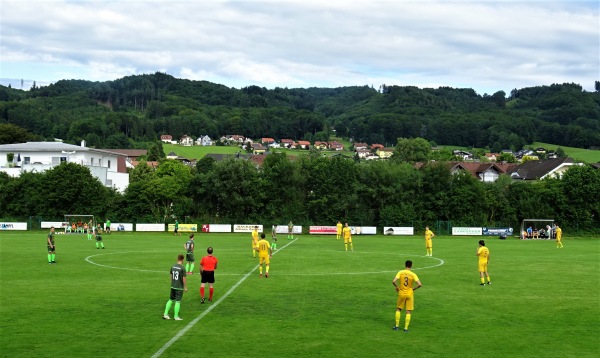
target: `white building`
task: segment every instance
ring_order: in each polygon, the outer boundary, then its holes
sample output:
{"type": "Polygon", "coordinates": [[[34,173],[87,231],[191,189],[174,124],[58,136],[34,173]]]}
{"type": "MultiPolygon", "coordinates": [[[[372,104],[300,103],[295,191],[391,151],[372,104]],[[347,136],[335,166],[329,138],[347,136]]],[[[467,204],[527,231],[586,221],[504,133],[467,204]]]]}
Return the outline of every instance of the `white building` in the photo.
{"type": "Polygon", "coordinates": [[[197,144],[195,145],[206,146],[211,146],[212,144],[212,140],[208,135],[204,135],[197,138],[195,142],[197,144]]]}
{"type": "Polygon", "coordinates": [[[83,141],[81,146],[67,144],[60,142],[28,142],[24,143],[0,145],[0,171],[4,172],[13,177],[19,177],[21,173],[29,171],[40,172],[53,168],[63,162],[69,162],[79,164],[88,168],[93,176],[97,178],[104,185],[122,192],[126,189],[129,183],[129,175],[126,170],[125,155],[104,150],[88,148],[83,141]],[[14,157],[12,161],[7,161],[10,152],[14,157]]]}

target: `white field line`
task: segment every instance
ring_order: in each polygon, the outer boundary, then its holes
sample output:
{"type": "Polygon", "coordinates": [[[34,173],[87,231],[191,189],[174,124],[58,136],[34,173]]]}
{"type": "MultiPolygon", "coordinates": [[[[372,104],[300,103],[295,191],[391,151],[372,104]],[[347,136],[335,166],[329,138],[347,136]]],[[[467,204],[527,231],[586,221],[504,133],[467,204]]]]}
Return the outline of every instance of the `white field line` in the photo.
{"type": "MultiPolygon", "coordinates": [[[[255,272],[259,265],[257,264],[252,270],[247,273],[235,284],[219,299],[215,303],[211,305],[197,317],[193,320],[185,327],[182,329],[170,340],[160,349],[151,357],[156,358],[160,357],[163,353],[181,337],[188,331],[192,328],[205,316],[217,306],[225,299],[240,285],[252,274],[255,272]]],[[[295,239],[290,242],[284,246],[273,253],[273,255],[278,253],[296,241],[298,239],[295,239]]]]}

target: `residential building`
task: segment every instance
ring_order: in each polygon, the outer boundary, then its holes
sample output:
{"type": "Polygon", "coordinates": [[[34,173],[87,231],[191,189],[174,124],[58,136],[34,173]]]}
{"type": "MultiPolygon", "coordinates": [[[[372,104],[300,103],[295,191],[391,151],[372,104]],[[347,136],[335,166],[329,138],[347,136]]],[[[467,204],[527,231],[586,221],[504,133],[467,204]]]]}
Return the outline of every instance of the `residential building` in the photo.
{"type": "Polygon", "coordinates": [[[251,144],[253,152],[253,154],[263,154],[265,153],[267,148],[261,144],[259,143],[253,143],[255,144],[251,144]]]}
{"type": "Polygon", "coordinates": [[[576,163],[570,158],[554,158],[556,159],[536,160],[530,160],[518,165],[509,171],[511,177],[516,180],[538,180],[550,177],[556,177],[560,178],[566,170],[575,165],[583,165],[580,163],[576,163]]]}
{"type": "Polygon", "coordinates": [[[319,141],[315,141],[314,146],[315,149],[325,150],[328,149],[328,145],[327,142],[319,141]]]}
{"type": "Polygon", "coordinates": [[[160,135],[160,140],[165,143],[171,143],[172,141],[173,140],[171,135],[164,134],[166,135],[160,135]]]}
{"type": "Polygon", "coordinates": [[[379,148],[381,149],[377,149],[376,153],[379,158],[382,159],[386,159],[390,158],[393,154],[393,148],[379,148]]]}
{"type": "Polygon", "coordinates": [[[184,146],[193,146],[194,142],[194,141],[190,136],[186,135],[185,135],[181,137],[179,143],[180,144],[184,146]]]}
{"type": "Polygon", "coordinates": [[[367,143],[355,143],[354,145],[354,149],[355,151],[362,150],[367,150],[369,147],[367,143]]]}
{"type": "Polygon", "coordinates": [[[195,145],[204,146],[211,146],[213,143],[211,138],[207,135],[202,135],[198,137],[195,142],[195,145]]]}
{"type": "Polygon", "coordinates": [[[308,141],[301,140],[297,142],[297,146],[298,145],[303,149],[309,149],[311,144],[310,143],[309,141],[308,141]]]}
{"type": "Polygon", "coordinates": [[[104,186],[116,189],[117,191],[122,192],[126,189],[129,183],[129,175],[126,169],[126,155],[108,150],[95,149],[82,146],[67,144],[60,142],[29,142],[24,143],[0,145],[0,171],[4,172],[13,177],[18,177],[25,172],[41,172],[48,170],[65,162],[78,164],[87,167],[92,175],[97,178],[104,186]],[[12,162],[7,161],[9,152],[14,155],[12,162]]]}

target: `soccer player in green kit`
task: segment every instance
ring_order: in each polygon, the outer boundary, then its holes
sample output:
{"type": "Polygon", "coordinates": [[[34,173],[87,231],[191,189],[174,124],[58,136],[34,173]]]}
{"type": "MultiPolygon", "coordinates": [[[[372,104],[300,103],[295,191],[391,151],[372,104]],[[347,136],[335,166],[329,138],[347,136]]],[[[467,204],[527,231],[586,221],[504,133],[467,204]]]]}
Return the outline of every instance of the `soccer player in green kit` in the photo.
{"type": "Polygon", "coordinates": [[[47,238],[48,258],[48,263],[50,264],[54,264],[56,263],[55,258],[55,254],[54,233],[55,229],[52,225],[48,234],[47,238]]]}
{"type": "Polygon", "coordinates": [[[193,273],[195,263],[194,250],[194,234],[191,234],[188,241],[184,244],[184,247],[186,251],[186,264],[185,266],[187,275],[189,275],[193,273]]]}
{"type": "Polygon", "coordinates": [[[172,266],[170,270],[170,278],[171,282],[170,299],[166,304],[163,316],[163,319],[169,320],[171,318],[168,314],[174,302],[174,320],[183,320],[179,316],[180,305],[184,292],[187,292],[187,285],[186,272],[183,266],[184,254],[178,254],[177,263],[172,266]]]}
{"type": "Polygon", "coordinates": [[[102,249],[105,249],[102,239],[102,231],[101,224],[98,224],[96,228],[95,227],[95,231],[94,235],[96,239],[96,245],[97,249],[99,249],[101,245],[102,249]]]}

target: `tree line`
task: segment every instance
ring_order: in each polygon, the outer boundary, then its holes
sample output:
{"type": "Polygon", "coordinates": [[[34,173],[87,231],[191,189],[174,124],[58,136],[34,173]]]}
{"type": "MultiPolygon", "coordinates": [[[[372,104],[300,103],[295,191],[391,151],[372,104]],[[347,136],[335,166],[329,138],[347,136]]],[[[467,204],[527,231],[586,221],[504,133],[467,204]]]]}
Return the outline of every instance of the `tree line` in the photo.
{"type": "Polygon", "coordinates": [[[451,221],[454,226],[508,226],[518,228],[523,218],[553,218],[567,230],[599,230],[600,224],[600,171],[590,165],[576,166],[568,170],[561,179],[551,178],[534,183],[514,181],[503,175],[494,183],[483,183],[468,173],[451,174],[447,163],[432,162],[418,169],[412,164],[395,161],[358,162],[344,157],[323,157],[315,153],[293,159],[282,153],[267,155],[261,168],[251,161],[233,158],[218,162],[208,156],[200,160],[195,168],[170,160],[164,160],[156,170],[142,163],[130,172],[130,185],[122,194],[105,187],[91,175],[87,168],[73,163],[64,163],[43,173],[26,172],[16,179],[0,172],[0,217],[4,220],[26,220],[33,214],[47,220],[62,220],[64,213],[84,213],[118,222],[172,222],[177,218],[180,222],[211,223],[258,223],[269,225],[292,221],[301,225],[332,225],[339,220],[362,226],[433,226],[436,221],[451,221]]]}
{"type": "Polygon", "coordinates": [[[171,134],[176,139],[186,134],[193,136],[208,135],[213,138],[228,134],[240,134],[254,139],[265,137],[305,140],[327,140],[333,135],[351,138],[356,142],[379,143],[391,146],[400,138],[422,138],[440,144],[488,148],[495,152],[505,149],[519,150],[526,144],[539,141],[565,146],[584,148],[597,147],[600,142],[600,92],[585,92],[579,84],[557,84],[512,90],[508,97],[502,90],[492,94],[478,94],[472,89],[458,89],[446,87],[421,89],[413,86],[360,86],[333,88],[266,88],[253,86],[237,89],[209,82],[178,79],[158,71],[154,74],[130,76],[112,81],[98,82],[79,80],[62,80],[48,86],[36,87],[26,91],[0,86],[0,125],[11,125],[15,134],[11,136],[0,136],[1,144],[26,140],[31,137],[49,140],[59,138],[69,143],[79,143],[82,139],[95,148],[144,148],[163,134],[171,134]]]}

